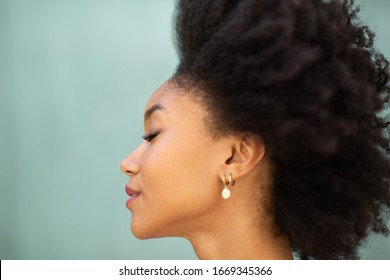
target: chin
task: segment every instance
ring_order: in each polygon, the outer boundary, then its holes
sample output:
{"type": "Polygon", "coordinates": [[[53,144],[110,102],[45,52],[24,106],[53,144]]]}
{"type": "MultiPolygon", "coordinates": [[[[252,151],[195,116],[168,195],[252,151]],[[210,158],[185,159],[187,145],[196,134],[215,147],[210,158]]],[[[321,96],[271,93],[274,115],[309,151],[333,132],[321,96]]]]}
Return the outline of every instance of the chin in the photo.
{"type": "Polygon", "coordinates": [[[161,237],[156,232],[156,227],[154,227],[151,225],[147,225],[143,222],[136,222],[133,220],[132,219],[131,226],[131,230],[133,234],[136,238],[141,240],[154,238],[161,237]]]}
{"type": "Polygon", "coordinates": [[[152,238],[152,236],[145,231],[146,230],[141,227],[143,226],[135,225],[132,221],[131,226],[131,230],[133,234],[137,239],[141,239],[142,240],[152,238]]]}

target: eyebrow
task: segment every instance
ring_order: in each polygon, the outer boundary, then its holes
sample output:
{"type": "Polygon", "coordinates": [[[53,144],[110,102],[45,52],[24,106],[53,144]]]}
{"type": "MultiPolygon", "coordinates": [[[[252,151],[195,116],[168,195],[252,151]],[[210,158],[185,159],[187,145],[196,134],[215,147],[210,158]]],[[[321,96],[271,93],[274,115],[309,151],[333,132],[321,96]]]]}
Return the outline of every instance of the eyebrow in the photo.
{"type": "Polygon", "coordinates": [[[166,110],[166,108],[159,103],[157,103],[153,105],[148,109],[147,109],[144,115],[144,119],[145,121],[149,119],[154,112],[160,110],[166,110]]]}

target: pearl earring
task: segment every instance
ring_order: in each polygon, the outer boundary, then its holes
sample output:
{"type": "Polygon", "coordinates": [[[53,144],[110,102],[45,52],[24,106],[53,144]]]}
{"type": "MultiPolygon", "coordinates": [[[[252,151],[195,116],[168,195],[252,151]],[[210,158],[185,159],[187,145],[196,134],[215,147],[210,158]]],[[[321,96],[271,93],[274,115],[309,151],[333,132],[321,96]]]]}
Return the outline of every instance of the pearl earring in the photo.
{"type": "Polygon", "coordinates": [[[231,195],[231,191],[227,188],[230,186],[232,186],[234,185],[234,181],[232,180],[232,176],[229,172],[228,181],[226,181],[226,175],[223,175],[223,176],[222,180],[224,185],[224,189],[222,191],[222,196],[224,199],[228,199],[231,195]]]}

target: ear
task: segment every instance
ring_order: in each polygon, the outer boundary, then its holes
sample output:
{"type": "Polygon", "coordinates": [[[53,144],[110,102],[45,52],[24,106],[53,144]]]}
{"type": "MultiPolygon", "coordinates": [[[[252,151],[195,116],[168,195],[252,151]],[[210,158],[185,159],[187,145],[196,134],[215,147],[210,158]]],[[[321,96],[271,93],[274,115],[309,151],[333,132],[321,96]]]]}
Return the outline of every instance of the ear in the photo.
{"type": "Polygon", "coordinates": [[[231,156],[227,158],[223,168],[228,172],[225,173],[232,173],[234,181],[235,180],[251,172],[256,166],[264,157],[265,153],[265,148],[264,143],[260,137],[256,135],[250,134],[246,134],[236,138],[231,142],[231,156]]]}

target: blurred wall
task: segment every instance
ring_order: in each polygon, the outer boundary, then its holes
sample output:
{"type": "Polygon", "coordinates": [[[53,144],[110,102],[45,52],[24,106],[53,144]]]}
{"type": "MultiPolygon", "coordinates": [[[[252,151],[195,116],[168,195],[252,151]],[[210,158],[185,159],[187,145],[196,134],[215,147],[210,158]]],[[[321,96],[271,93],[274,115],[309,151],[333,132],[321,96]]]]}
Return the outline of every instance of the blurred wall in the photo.
{"type": "MultiPolygon", "coordinates": [[[[129,229],[130,214],[125,207],[126,195],[123,190],[128,179],[119,171],[120,160],[139,144],[143,130],[143,109],[150,94],[171,75],[178,61],[173,44],[171,27],[174,0],[103,0],[0,0],[0,193],[0,259],[192,259],[196,258],[189,243],[183,239],[169,238],[139,241],[133,237],[129,229]]],[[[387,29],[390,24],[390,1],[362,0],[362,17],[378,34],[377,46],[390,58],[390,40],[387,29]]],[[[390,238],[373,237],[363,251],[363,257],[371,259],[390,259],[390,238]]]]}

